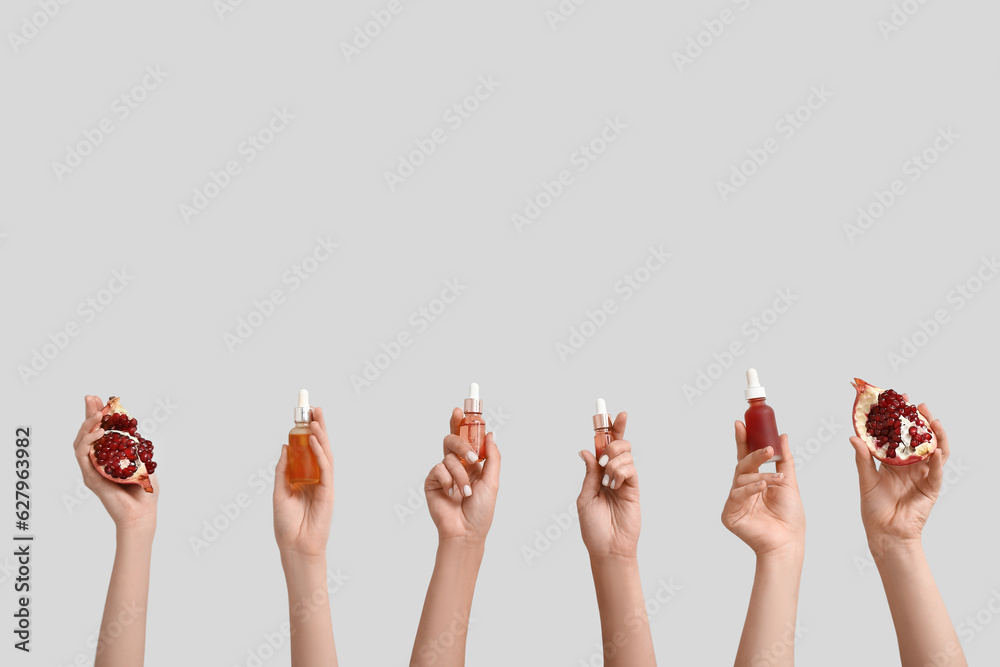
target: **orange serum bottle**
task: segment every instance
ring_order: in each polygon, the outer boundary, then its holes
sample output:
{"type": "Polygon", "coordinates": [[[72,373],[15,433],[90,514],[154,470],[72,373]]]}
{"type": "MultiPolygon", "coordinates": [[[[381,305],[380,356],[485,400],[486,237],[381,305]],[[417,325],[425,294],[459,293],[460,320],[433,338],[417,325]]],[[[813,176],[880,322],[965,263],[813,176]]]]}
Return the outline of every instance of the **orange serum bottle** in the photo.
{"type": "Polygon", "coordinates": [[[309,443],[309,437],[311,433],[312,410],[309,404],[308,391],[303,389],[299,393],[299,400],[298,405],[294,410],[295,427],[290,430],[288,437],[288,450],[287,473],[288,482],[292,484],[317,484],[320,480],[319,468],[318,463],[309,443]]]}
{"type": "Polygon", "coordinates": [[[482,416],[482,402],[479,396],[479,387],[478,383],[471,383],[469,393],[469,397],[465,399],[463,408],[464,416],[460,424],[460,435],[469,445],[470,456],[464,457],[468,463],[475,463],[485,459],[485,439],[486,431],[485,422],[482,416]],[[471,454],[476,454],[477,458],[472,460],[471,454]]]}
{"type": "Polygon", "coordinates": [[[746,372],[747,386],[744,396],[750,405],[745,414],[745,423],[747,434],[748,445],[751,452],[771,446],[774,452],[773,461],[782,460],[779,436],[773,409],[765,403],[765,388],[760,385],[757,370],[750,369],[746,372]]]}
{"type": "Polygon", "coordinates": [[[596,413],[593,417],[595,453],[596,458],[600,460],[604,453],[606,446],[611,443],[613,439],[610,432],[611,426],[611,418],[607,411],[605,399],[599,397],[596,402],[596,413]]]}

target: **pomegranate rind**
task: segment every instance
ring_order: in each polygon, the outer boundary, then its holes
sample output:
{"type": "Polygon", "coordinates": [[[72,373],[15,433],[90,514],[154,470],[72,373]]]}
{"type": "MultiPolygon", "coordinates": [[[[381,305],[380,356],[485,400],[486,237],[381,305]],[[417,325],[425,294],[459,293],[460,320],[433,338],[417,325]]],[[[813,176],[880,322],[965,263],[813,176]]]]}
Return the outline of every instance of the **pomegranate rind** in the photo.
{"type": "MultiPolygon", "coordinates": [[[[95,454],[96,442],[90,447],[89,457],[96,470],[103,478],[120,485],[138,484],[148,493],[154,492],[145,464],[139,459],[136,471],[133,475],[125,479],[114,478],[106,473],[103,466],[98,462],[95,454]]],[[[122,407],[118,397],[111,396],[101,412],[105,415],[113,413],[120,413],[130,416],[128,412],[122,407]]],[[[122,433],[133,440],[138,441],[135,437],[127,433],[122,433]]]]}
{"type": "Polygon", "coordinates": [[[872,406],[878,402],[879,395],[886,391],[859,378],[855,378],[852,384],[857,392],[853,407],[852,420],[856,435],[864,441],[875,458],[884,464],[894,466],[905,466],[928,459],[937,447],[937,441],[933,431],[929,429],[931,434],[931,441],[922,444],[914,450],[914,454],[904,459],[899,457],[890,458],[877,445],[876,441],[867,433],[866,424],[868,414],[872,406]]]}

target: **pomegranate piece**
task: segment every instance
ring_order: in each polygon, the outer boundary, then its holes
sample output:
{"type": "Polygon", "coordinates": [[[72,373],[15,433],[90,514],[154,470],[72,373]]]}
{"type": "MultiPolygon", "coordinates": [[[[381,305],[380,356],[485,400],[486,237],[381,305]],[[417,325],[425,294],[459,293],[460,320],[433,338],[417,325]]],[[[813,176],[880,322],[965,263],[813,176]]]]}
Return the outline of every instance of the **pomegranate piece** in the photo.
{"type": "Polygon", "coordinates": [[[99,473],[105,478],[119,484],[139,484],[147,493],[152,493],[153,489],[149,475],[155,471],[157,465],[153,460],[153,447],[151,441],[143,438],[137,431],[137,420],[131,417],[121,405],[117,397],[112,396],[102,411],[103,415],[100,425],[106,433],[92,445],[90,452],[91,461],[99,473]]]}
{"type": "Polygon", "coordinates": [[[928,422],[914,404],[906,402],[902,395],[891,389],[881,389],[856,377],[853,385],[857,391],[853,409],[853,422],[856,434],[865,441],[873,455],[884,464],[896,466],[910,465],[928,459],[938,445],[928,422]]]}

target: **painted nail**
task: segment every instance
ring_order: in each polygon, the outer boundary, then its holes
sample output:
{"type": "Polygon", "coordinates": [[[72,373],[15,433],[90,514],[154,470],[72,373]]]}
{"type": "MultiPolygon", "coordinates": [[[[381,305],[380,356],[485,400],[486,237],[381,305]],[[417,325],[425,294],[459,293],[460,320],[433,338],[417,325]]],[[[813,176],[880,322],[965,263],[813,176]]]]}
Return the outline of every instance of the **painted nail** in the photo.
{"type": "Polygon", "coordinates": [[[450,496],[452,496],[454,492],[454,487],[450,488],[449,487],[448,494],[450,496]]]}
{"type": "Polygon", "coordinates": [[[474,463],[478,462],[479,458],[478,454],[470,451],[466,456],[466,460],[470,463],[474,463]]]}
{"type": "Polygon", "coordinates": [[[780,479],[784,477],[783,473],[778,472],[772,474],[772,478],[775,479],[780,479]]]}
{"type": "Polygon", "coordinates": [[[472,495],[472,490],[470,486],[471,485],[465,485],[463,489],[463,492],[466,497],[468,497],[472,495]]]}
{"type": "Polygon", "coordinates": [[[615,488],[616,480],[612,480],[610,486],[611,489],[613,489],[615,488]]]}
{"type": "Polygon", "coordinates": [[[586,462],[586,459],[583,453],[583,451],[579,451],[581,452],[578,452],[579,457],[585,462],[586,462]]]}
{"type": "Polygon", "coordinates": [[[599,465],[603,467],[607,464],[609,460],[609,456],[606,454],[604,454],[599,461],[599,465]]]}
{"type": "Polygon", "coordinates": [[[602,481],[602,485],[604,486],[608,486],[610,478],[609,475],[605,474],[602,481]]]}

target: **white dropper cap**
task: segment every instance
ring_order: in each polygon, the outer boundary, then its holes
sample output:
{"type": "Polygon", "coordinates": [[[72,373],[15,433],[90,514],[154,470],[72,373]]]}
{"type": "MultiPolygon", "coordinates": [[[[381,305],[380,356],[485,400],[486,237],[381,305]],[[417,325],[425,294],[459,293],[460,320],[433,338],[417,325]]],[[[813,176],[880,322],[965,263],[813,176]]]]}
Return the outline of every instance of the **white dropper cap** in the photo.
{"type": "Polygon", "coordinates": [[[593,417],[592,421],[595,429],[608,429],[611,425],[610,417],[607,412],[606,403],[603,398],[598,398],[596,401],[596,413],[593,417]]]}
{"type": "Polygon", "coordinates": [[[294,421],[299,423],[304,422],[311,422],[312,420],[311,408],[309,402],[308,391],[304,389],[299,391],[298,405],[294,410],[294,421]]]}
{"type": "Polygon", "coordinates": [[[464,400],[463,411],[467,413],[471,413],[482,414],[482,401],[480,400],[479,387],[478,383],[470,383],[469,397],[464,400]]]}
{"type": "Polygon", "coordinates": [[[756,369],[751,368],[746,371],[747,385],[745,392],[745,398],[748,400],[759,398],[765,398],[766,396],[764,387],[760,385],[756,369]]]}

